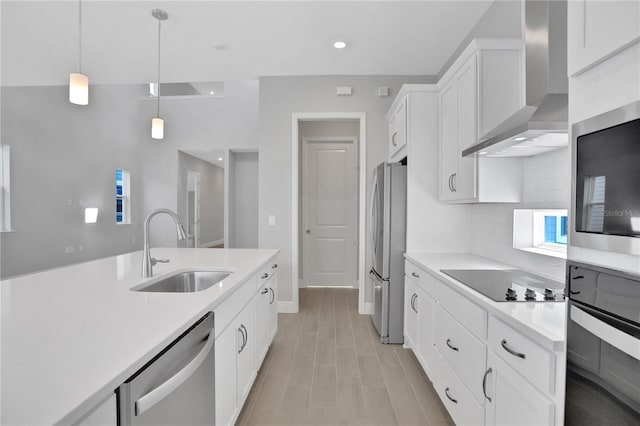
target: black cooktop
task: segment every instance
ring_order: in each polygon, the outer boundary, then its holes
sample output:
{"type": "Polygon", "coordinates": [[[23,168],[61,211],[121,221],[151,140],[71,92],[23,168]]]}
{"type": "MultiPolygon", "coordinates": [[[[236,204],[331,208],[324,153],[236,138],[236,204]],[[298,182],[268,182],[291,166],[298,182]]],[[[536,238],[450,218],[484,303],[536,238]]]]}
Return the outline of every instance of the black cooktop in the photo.
{"type": "Polygon", "coordinates": [[[463,284],[498,302],[529,302],[564,301],[564,285],[548,279],[520,270],[498,270],[488,269],[478,270],[464,269],[462,270],[440,270],[445,274],[459,281],[463,284]]]}

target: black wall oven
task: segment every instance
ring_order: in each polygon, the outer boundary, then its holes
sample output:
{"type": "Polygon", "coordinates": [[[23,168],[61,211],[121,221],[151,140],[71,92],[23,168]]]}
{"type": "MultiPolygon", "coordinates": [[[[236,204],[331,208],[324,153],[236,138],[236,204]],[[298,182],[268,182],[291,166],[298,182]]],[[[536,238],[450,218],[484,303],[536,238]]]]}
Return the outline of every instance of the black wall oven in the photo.
{"type": "Polygon", "coordinates": [[[567,267],[567,289],[568,297],[566,393],[565,410],[565,425],[640,425],[640,276],[629,274],[600,267],[569,261],[567,267]]]}

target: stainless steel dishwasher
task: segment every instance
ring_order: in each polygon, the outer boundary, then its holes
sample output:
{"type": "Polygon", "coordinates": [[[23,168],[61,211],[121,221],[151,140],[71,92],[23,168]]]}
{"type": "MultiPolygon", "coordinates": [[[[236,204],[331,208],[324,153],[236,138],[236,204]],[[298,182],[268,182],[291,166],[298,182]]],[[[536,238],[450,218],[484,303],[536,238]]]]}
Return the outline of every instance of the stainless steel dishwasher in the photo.
{"type": "Polygon", "coordinates": [[[119,426],[138,425],[211,425],[215,424],[214,329],[214,314],[210,312],[202,318],[118,388],[118,408],[119,426]]]}

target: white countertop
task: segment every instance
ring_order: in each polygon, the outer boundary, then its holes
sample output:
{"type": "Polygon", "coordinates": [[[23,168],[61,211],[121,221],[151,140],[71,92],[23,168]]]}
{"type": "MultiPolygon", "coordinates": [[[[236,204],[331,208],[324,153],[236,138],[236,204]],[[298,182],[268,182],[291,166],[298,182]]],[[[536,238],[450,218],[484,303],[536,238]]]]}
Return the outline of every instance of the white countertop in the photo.
{"type": "Polygon", "coordinates": [[[462,284],[458,281],[440,272],[441,269],[519,269],[512,266],[479,256],[471,254],[422,254],[408,253],[404,256],[412,262],[424,268],[431,274],[457,291],[488,311],[488,312],[529,337],[548,350],[563,351],[566,331],[566,302],[497,302],[462,284]]]}
{"type": "Polygon", "coordinates": [[[215,307],[277,254],[277,250],[198,249],[152,248],[153,257],[171,259],[170,263],[154,265],[154,278],[144,279],[140,278],[142,257],[141,251],[18,277],[1,281],[1,424],[71,424],[107,396],[132,374],[204,314],[215,307]],[[133,292],[132,287],[177,270],[187,268],[235,271],[219,284],[201,292],[180,294],[133,292]]]}

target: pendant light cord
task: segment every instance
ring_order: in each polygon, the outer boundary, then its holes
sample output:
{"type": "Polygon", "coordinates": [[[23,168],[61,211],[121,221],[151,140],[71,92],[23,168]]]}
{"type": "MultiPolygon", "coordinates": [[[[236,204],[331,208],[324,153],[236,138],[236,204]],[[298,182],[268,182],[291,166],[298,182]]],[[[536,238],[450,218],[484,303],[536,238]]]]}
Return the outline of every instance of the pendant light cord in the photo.
{"type": "Polygon", "coordinates": [[[157,117],[160,118],[160,98],[161,94],[160,83],[160,77],[161,55],[161,19],[158,19],[158,71],[157,76],[158,74],[157,81],[157,117]]]}
{"type": "Polygon", "coordinates": [[[78,71],[81,75],[82,73],[82,65],[81,61],[82,53],[82,0],[79,0],[78,3],[78,71]]]}

